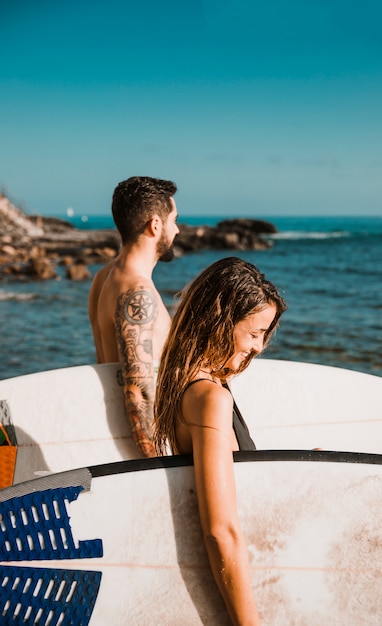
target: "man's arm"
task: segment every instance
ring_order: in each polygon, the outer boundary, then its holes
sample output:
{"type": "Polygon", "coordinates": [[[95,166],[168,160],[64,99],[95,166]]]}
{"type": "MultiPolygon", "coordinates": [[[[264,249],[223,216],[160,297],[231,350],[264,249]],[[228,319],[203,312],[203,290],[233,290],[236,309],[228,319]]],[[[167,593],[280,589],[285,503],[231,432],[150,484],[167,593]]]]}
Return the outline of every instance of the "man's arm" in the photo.
{"type": "Polygon", "coordinates": [[[158,313],[156,296],[153,290],[143,286],[125,291],[118,298],[115,316],[116,337],[122,372],[125,409],[130,422],[133,437],[138,450],[146,457],[156,456],[155,447],[152,440],[152,432],[153,410],[155,391],[154,378],[153,345],[153,336],[155,321],[158,313]]]}
{"type": "Polygon", "coordinates": [[[96,363],[105,363],[105,359],[102,346],[102,338],[99,326],[97,313],[99,297],[99,293],[103,283],[104,272],[102,270],[97,273],[93,280],[89,293],[88,304],[88,315],[92,329],[93,337],[96,353],[96,363]]]}

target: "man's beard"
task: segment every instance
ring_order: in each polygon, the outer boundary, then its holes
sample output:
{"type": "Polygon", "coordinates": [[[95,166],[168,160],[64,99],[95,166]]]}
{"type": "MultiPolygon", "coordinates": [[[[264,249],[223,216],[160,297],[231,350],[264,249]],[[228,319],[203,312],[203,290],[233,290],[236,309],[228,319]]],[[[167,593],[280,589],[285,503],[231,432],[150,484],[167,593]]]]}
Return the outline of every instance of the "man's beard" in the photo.
{"type": "Polygon", "coordinates": [[[157,245],[158,260],[164,262],[171,262],[174,258],[175,255],[173,246],[173,242],[169,243],[163,236],[157,245]]]}

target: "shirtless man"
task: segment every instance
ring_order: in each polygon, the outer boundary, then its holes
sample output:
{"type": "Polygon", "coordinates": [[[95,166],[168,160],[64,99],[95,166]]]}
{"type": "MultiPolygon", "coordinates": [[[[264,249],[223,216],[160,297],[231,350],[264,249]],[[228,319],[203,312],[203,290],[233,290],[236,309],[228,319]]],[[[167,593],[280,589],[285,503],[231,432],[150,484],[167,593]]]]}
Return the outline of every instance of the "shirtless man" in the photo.
{"type": "Polygon", "coordinates": [[[154,368],[159,359],[170,325],[170,316],[152,280],[152,273],[158,261],[169,261],[174,258],[173,241],[179,230],[176,224],[177,210],[173,196],[178,188],[173,182],[147,177],[133,177],[118,184],[113,194],[112,211],[115,224],[121,236],[122,246],[119,255],[95,275],[89,294],[89,316],[92,327],[98,363],[121,362],[125,410],[130,422],[133,437],[139,451],[146,457],[156,456],[151,433],[155,389],[154,368]]]}

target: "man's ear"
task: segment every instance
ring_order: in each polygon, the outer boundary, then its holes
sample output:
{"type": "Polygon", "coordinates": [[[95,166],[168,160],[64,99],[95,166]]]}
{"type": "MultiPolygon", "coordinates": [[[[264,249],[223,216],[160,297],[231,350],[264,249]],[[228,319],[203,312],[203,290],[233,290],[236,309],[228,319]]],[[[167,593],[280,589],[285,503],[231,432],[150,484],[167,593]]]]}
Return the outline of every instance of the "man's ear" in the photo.
{"type": "Polygon", "coordinates": [[[153,216],[149,222],[148,222],[147,226],[151,234],[155,236],[159,234],[160,234],[162,226],[162,222],[159,216],[157,215],[153,215],[153,216]]]}

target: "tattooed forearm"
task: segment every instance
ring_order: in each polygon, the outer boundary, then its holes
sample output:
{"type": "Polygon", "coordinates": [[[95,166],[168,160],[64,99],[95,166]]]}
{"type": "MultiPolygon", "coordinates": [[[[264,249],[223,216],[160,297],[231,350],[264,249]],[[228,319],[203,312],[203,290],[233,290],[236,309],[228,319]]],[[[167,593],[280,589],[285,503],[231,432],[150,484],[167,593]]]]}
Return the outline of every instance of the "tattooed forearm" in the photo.
{"type": "Polygon", "coordinates": [[[152,439],[152,428],[153,406],[153,401],[149,399],[145,399],[137,393],[138,389],[127,386],[125,389],[125,404],[127,415],[128,415],[133,438],[137,447],[144,456],[151,457],[156,455],[155,448],[152,439]]]}
{"type": "Polygon", "coordinates": [[[154,385],[153,350],[152,340],[157,312],[157,305],[155,294],[147,289],[126,290],[118,299],[115,317],[117,343],[122,370],[122,374],[126,412],[130,422],[133,437],[138,448],[145,456],[155,456],[155,451],[152,442],[152,432],[154,385]]]}

